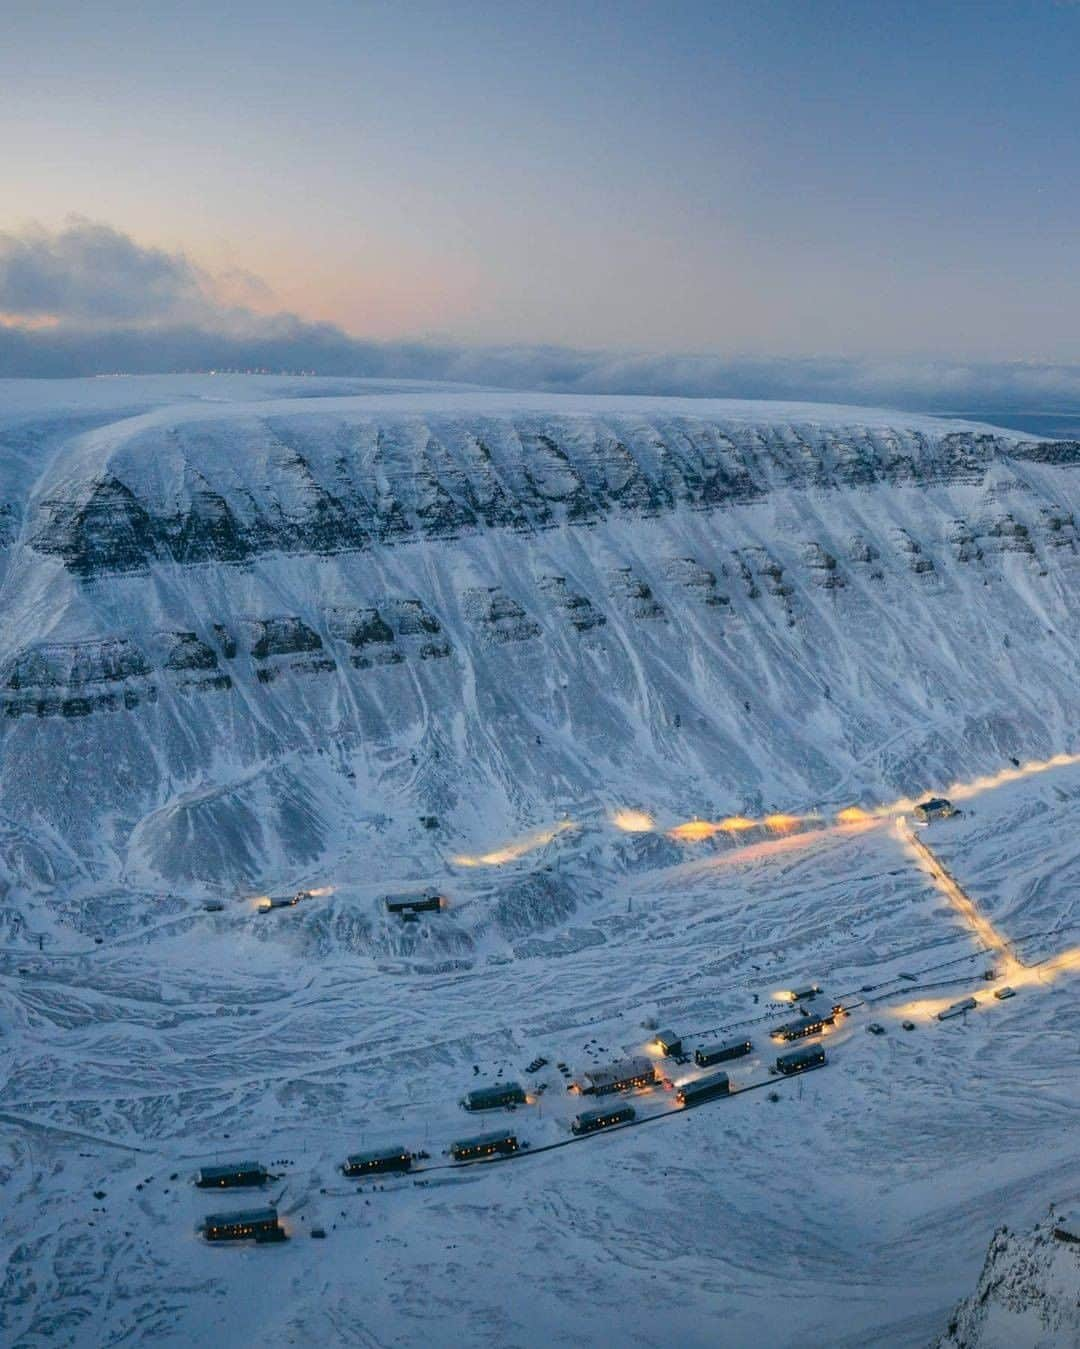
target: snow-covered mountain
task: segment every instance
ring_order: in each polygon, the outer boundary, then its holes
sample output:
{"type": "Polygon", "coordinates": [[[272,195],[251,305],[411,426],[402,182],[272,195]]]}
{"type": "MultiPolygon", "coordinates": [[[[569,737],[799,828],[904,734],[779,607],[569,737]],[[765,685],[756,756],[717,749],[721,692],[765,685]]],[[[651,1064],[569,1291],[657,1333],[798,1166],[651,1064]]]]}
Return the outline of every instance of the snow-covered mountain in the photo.
{"type": "Polygon", "coordinates": [[[1016,1233],[1004,1227],[994,1234],[976,1290],[954,1310],[947,1332],[937,1342],[936,1349],[1013,1349],[1021,1345],[1033,1349],[1073,1349],[1080,1341],[1080,1222],[1069,1212],[1052,1213],[1030,1232],[1016,1233]]]}
{"type": "Polygon", "coordinates": [[[1070,746],[1080,704],[1077,512],[1080,505],[1080,443],[1036,441],[978,426],[860,409],[679,400],[511,395],[452,390],[207,377],[5,386],[0,397],[0,828],[8,885],[86,884],[264,886],[331,871],[348,851],[373,842],[403,880],[565,815],[586,825],[619,803],[645,804],[662,818],[847,803],[1070,746]]]}
{"type": "MultiPolygon", "coordinates": [[[[945,1329],[996,1224],[1025,1225],[1075,1188],[1077,980],[1071,975],[1080,890],[1078,720],[1080,445],[865,409],[633,399],[578,399],[262,377],[176,377],[0,385],[0,1340],[22,1349],[215,1343],[514,1346],[637,1344],[922,1349],[945,1329]],[[662,1026],[691,1049],[746,1036],[753,1051],[731,1063],[731,1096],[685,1111],[665,1084],[633,1096],[635,1124],[578,1138],[570,1075],[646,1051],[662,1026]],[[1062,758],[961,790],[964,810],[926,835],[971,902],[957,906],[886,816],[826,829],[832,809],[875,802],[1053,755],[1062,758]],[[852,1008],[828,1033],[825,1071],[781,1078],[769,1030],[793,1011],[776,993],[813,980],[852,1008]],[[271,1247],[223,1249],[194,1235],[209,1212],[273,1202],[294,1239],[271,1247]],[[268,1165],[273,1179],[231,1201],[191,1184],[198,1167],[244,1156],[268,1165]],[[678,821],[818,810],[823,820],[765,822],[689,844],[666,834],[678,821]],[[340,1174],[347,1154],[392,1146],[415,1158],[413,1174],[359,1185],[340,1174]],[[453,1163],[452,1141],[504,1124],[521,1140],[516,1162],[453,1163]],[[482,1122],[457,1104],[474,1085],[525,1083],[530,1104],[482,1122]],[[448,905],[406,917],[387,911],[386,893],[432,885],[448,905]],[[1016,996],[997,1001],[982,977],[1005,941],[1017,963],[1016,996]],[[319,893],[262,917],[252,898],[299,885],[319,893]],[[938,1022],[932,1009],[976,989],[977,1012],[938,1022]]],[[[1025,1292],[1021,1247],[995,1262],[987,1304],[1025,1292]]],[[[698,1068],[666,1059],[673,1085],[698,1068]]],[[[955,1327],[984,1334],[976,1306],[955,1327]]]]}

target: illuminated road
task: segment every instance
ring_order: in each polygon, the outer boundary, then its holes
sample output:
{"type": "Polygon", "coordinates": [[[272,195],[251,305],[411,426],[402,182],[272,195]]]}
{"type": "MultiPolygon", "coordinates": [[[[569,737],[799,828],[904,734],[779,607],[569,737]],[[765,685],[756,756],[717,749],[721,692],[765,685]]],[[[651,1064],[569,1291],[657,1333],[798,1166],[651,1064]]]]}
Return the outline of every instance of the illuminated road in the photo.
{"type": "MultiPolygon", "coordinates": [[[[1062,974],[1080,973],[1080,946],[1071,948],[1037,965],[1027,966],[1016,956],[1011,943],[978,908],[959,883],[938,860],[925,842],[916,836],[905,819],[898,821],[898,833],[917,858],[926,873],[987,949],[996,953],[995,979],[969,994],[980,1006],[995,1005],[995,992],[1008,987],[1014,989],[1049,984],[1062,974]]],[[[946,998],[915,1000],[893,1010],[895,1017],[931,1019],[957,1001],[954,995],[946,998]]]]}
{"type": "MultiPolygon", "coordinates": [[[[608,809],[605,822],[618,831],[633,834],[660,833],[674,841],[689,845],[722,837],[730,839],[753,835],[747,842],[724,856],[735,862],[741,855],[762,856],[761,841],[805,835],[820,836],[841,827],[876,824],[898,819],[910,813],[918,802],[934,795],[944,795],[954,801],[969,801],[984,793],[1052,769],[1080,765],[1080,754],[1059,754],[1045,760],[1034,760],[965,782],[955,783],[943,791],[931,788],[916,796],[899,798],[886,804],[867,808],[851,805],[823,814],[774,812],[757,819],[738,814],[715,820],[695,818],[668,825],[658,823],[655,813],[637,806],[619,806],[608,809]]],[[[515,862],[564,835],[586,827],[583,822],[564,819],[481,853],[460,853],[449,858],[453,865],[467,868],[496,867],[515,862]]]]}
{"type": "MultiPolygon", "coordinates": [[[[638,807],[619,806],[608,811],[607,824],[624,833],[662,833],[671,840],[689,845],[722,837],[746,840],[724,852],[701,858],[696,866],[703,870],[747,864],[803,848],[830,844],[842,837],[894,822],[900,839],[947,901],[995,960],[995,977],[971,994],[980,1006],[995,1005],[995,991],[1049,984],[1062,975],[1080,973],[1080,946],[1070,948],[1032,967],[1020,961],[1008,936],[996,927],[912,829],[906,818],[918,802],[932,795],[944,795],[951,801],[970,801],[987,792],[1048,771],[1080,764],[1080,754],[1059,754],[1045,760],[1031,760],[967,782],[954,783],[942,793],[931,791],[871,808],[848,806],[829,815],[772,813],[759,819],[739,815],[713,820],[696,818],[667,826],[659,825],[654,813],[638,807]]],[[[515,861],[579,825],[566,820],[481,855],[460,855],[451,859],[458,867],[498,866],[515,861]]],[[[910,1001],[893,1011],[898,1018],[931,1018],[957,1000],[953,997],[910,1001]]]]}

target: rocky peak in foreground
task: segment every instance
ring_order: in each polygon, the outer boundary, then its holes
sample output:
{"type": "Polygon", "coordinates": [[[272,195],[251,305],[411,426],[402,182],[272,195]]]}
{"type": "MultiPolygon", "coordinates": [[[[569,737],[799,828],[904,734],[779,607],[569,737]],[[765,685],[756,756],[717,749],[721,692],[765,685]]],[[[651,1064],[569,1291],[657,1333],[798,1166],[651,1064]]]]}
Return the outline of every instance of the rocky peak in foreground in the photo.
{"type": "Polygon", "coordinates": [[[956,1307],[945,1334],[936,1342],[935,1349],[1075,1349],[1080,1343],[1080,1205],[1073,1211],[1052,1211],[1033,1231],[1021,1234],[1004,1227],[994,1233],[976,1291],[956,1307]]]}

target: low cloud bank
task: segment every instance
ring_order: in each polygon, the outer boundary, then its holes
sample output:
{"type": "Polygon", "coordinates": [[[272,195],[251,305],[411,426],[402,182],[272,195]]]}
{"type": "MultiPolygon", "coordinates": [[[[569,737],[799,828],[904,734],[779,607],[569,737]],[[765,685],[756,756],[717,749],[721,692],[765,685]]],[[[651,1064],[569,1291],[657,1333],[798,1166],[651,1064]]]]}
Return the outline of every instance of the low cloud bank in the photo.
{"type": "MultiPolygon", "coordinates": [[[[546,346],[466,347],[434,342],[373,342],[354,338],[334,324],[310,322],[290,313],[267,315],[222,300],[222,283],[199,269],[185,256],[143,246],[113,228],[73,217],[63,229],[0,233],[0,377],[55,377],[227,369],[309,372],[326,375],[462,381],[503,388],[577,392],[790,399],[888,405],[919,410],[1064,411],[1080,409],[1080,364],[859,360],[823,357],[786,358],[608,353],[546,346]]],[[[255,278],[245,278],[249,292],[259,286],[255,278]]]]}
{"type": "Polygon", "coordinates": [[[229,369],[316,373],[323,375],[458,381],[502,388],[564,392],[781,399],[894,406],[907,409],[970,412],[1074,411],[1080,408],[1080,366],[1018,363],[877,362],[827,358],[726,358],[704,355],[624,355],[547,347],[469,348],[420,342],[374,343],[351,338],[338,328],[282,315],[258,322],[246,333],[224,333],[195,325],[145,329],[0,326],[0,377],[71,377],[122,372],[135,374],[229,369]]]}

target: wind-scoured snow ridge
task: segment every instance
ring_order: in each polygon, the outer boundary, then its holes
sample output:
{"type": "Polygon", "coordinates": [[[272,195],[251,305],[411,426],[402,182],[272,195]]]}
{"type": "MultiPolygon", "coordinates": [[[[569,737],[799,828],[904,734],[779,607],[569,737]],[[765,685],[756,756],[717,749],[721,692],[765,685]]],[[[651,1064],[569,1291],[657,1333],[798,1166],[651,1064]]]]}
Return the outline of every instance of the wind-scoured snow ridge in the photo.
{"type": "MultiPolygon", "coordinates": [[[[602,840],[598,828],[614,805],[647,808],[660,822],[882,799],[1073,746],[1080,704],[1077,513],[1080,509],[1080,444],[1036,441],[986,427],[862,409],[685,400],[535,396],[327,381],[186,378],[9,386],[0,393],[0,826],[12,893],[47,889],[73,869],[94,887],[273,886],[352,869],[377,854],[389,880],[445,881],[456,856],[497,854],[504,842],[565,819],[581,827],[508,867],[525,878],[562,849],[605,848],[617,865],[634,865],[633,845],[602,840]]],[[[504,924],[508,941],[565,916],[589,896],[525,887],[504,924]]],[[[463,906],[447,950],[462,949],[491,905],[463,906]]],[[[366,940],[348,917],[348,943],[366,940]]]]}
{"type": "Polygon", "coordinates": [[[976,1291],[955,1309],[946,1332],[936,1343],[936,1349],[1016,1349],[1019,1345],[1036,1349],[1074,1349],[1080,1342],[1080,1225],[1072,1211],[1053,1212],[1029,1233],[1016,1233],[1003,1228],[994,1234],[976,1291]]]}

